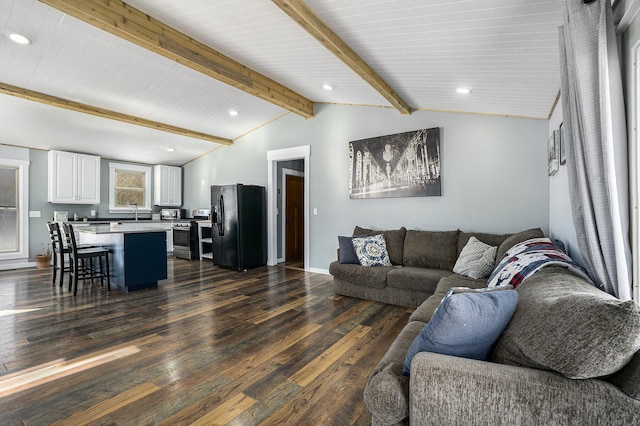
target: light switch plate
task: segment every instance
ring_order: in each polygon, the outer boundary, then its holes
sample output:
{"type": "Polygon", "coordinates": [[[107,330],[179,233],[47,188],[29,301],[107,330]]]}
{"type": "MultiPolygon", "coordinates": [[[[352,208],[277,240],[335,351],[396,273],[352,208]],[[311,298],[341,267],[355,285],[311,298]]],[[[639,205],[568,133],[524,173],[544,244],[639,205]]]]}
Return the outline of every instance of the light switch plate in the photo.
{"type": "Polygon", "coordinates": [[[39,211],[29,211],[29,217],[37,218],[41,217],[41,212],[39,211]]]}

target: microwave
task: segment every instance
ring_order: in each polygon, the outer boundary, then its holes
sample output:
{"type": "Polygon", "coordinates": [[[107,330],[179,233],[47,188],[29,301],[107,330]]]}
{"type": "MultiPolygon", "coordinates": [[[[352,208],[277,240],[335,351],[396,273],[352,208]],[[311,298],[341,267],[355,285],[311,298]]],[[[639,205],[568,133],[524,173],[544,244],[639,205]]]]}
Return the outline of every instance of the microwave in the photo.
{"type": "Polygon", "coordinates": [[[184,215],[182,209],[161,209],[160,215],[162,220],[174,220],[183,218],[184,215]]]}

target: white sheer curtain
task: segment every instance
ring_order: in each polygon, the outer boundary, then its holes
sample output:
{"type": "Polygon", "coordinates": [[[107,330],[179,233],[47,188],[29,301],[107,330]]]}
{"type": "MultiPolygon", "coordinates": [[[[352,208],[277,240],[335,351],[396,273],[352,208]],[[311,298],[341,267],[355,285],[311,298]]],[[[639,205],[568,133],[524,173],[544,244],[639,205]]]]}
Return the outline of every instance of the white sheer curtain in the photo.
{"type": "Polygon", "coordinates": [[[628,176],[626,124],[619,57],[610,0],[598,0],[587,5],[583,0],[566,0],[564,25],[559,31],[561,62],[564,131],[563,137],[567,144],[567,161],[572,212],[580,252],[585,267],[596,284],[604,290],[623,300],[631,300],[631,257],[629,245],[628,176]]]}

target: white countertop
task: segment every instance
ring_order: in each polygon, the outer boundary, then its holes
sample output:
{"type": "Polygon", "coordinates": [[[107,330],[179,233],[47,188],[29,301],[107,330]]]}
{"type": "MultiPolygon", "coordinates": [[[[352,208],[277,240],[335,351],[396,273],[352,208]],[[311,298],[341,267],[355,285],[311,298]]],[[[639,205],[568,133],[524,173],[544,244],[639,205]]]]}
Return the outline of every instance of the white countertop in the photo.
{"type": "Polygon", "coordinates": [[[75,226],[92,225],[109,224],[112,222],[117,222],[121,224],[130,224],[128,223],[137,224],[171,224],[175,222],[186,222],[191,221],[196,219],[187,219],[165,220],[160,220],[140,219],[138,222],[133,219],[129,219],[113,218],[112,219],[104,218],[105,219],[93,220],[89,220],[85,221],[83,220],[73,221],[71,220],[66,222],[75,226]]]}
{"type": "Polygon", "coordinates": [[[107,224],[80,226],[73,229],[81,232],[95,234],[106,234],[129,233],[137,233],[166,232],[166,229],[150,224],[146,224],[126,223],[112,226],[107,224]]]}

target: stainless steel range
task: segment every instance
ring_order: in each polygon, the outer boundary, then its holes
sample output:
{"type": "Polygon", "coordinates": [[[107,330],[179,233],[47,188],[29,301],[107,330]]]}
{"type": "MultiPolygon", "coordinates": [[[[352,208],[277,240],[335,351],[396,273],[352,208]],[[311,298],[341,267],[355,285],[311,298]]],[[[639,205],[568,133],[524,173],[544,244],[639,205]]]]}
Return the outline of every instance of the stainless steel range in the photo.
{"type": "Polygon", "coordinates": [[[173,257],[190,260],[194,260],[199,258],[198,247],[198,237],[197,220],[209,219],[210,215],[210,209],[197,209],[192,212],[193,219],[175,220],[172,225],[173,235],[173,257]]]}
{"type": "MultiPolygon", "coordinates": [[[[197,252],[193,253],[191,241],[192,237],[192,228],[191,221],[186,220],[184,221],[174,221],[172,225],[173,235],[173,257],[191,260],[197,256],[197,252]]],[[[194,248],[197,250],[197,246],[194,248]]]]}

